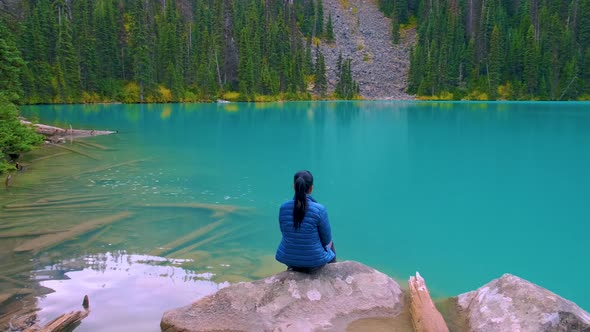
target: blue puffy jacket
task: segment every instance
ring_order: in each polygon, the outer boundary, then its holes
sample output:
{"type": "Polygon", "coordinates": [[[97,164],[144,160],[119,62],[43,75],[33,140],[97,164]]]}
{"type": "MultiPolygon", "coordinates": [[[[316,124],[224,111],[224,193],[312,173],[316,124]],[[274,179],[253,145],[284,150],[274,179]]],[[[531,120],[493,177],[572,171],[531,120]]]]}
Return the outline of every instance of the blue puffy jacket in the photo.
{"type": "Polygon", "coordinates": [[[290,267],[297,267],[310,268],[323,266],[334,259],[335,255],[333,251],[326,247],[331,244],[332,239],[330,226],[327,212],[325,207],[315,201],[312,197],[308,195],[308,207],[304,218],[298,230],[294,228],[293,212],[294,208],[294,200],[287,201],[281,205],[279,213],[279,221],[282,234],[282,240],[278,248],[275,256],[278,261],[290,267]]]}

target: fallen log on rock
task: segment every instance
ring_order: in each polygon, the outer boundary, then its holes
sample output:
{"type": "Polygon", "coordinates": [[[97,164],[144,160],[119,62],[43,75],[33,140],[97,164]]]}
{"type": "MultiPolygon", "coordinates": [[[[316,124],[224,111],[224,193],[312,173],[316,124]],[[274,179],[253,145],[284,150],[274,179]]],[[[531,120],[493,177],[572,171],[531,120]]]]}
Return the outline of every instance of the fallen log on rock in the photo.
{"type": "Polygon", "coordinates": [[[410,303],[410,311],[415,332],[448,332],[449,330],[444,320],[432,301],[424,280],[417,271],[416,276],[409,279],[410,303]]]}

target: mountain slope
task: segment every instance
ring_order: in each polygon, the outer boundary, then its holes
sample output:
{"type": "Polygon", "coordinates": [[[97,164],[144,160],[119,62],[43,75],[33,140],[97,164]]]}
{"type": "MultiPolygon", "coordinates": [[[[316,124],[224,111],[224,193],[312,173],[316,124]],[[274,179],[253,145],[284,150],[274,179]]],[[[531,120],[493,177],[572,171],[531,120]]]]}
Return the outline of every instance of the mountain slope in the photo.
{"type": "Polygon", "coordinates": [[[413,97],[405,93],[410,62],[410,46],[415,42],[415,31],[408,31],[399,45],[393,45],[391,41],[391,20],[383,15],[379,10],[375,0],[324,0],[325,22],[331,13],[334,29],[335,42],[331,44],[322,43],[321,50],[325,57],[328,69],[329,91],[333,91],[336,83],[336,62],[341,51],[343,59],[352,58],[352,77],[359,83],[361,96],[368,99],[413,99],[413,97]]]}

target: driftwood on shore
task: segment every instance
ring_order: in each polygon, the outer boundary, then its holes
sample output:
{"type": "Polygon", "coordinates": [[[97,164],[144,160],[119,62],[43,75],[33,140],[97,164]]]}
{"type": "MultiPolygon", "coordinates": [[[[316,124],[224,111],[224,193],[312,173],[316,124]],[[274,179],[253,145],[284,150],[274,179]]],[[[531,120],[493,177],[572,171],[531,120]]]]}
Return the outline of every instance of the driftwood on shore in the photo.
{"type": "Polygon", "coordinates": [[[71,129],[65,129],[57,127],[47,125],[39,124],[34,124],[21,118],[21,123],[27,125],[33,126],[36,132],[45,136],[50,137],[75,138],[73,137],[88,137],[102,135],[107,135],[116,133],[116,131],[100,130],[93,130],[71,129]]]}
{"type": "Polygon", "coordinates": [[[449,330],[442,316],[432,301],[424,280],[417,271],[416,276],[409,279],[410,305],[410,311],[413,325],[416,332],[448,332],[449,330]]]}
{"type": "Polygon", "coordinates": [[[34,239],[24,242],[13,250],[17,252],[31,251],[36,253],[42,250],[48,249],[67,241],[71,240],[74,237],[84,234],[101,227],[129,217],[132,214],[129,212],[120,212],[120,213],[110,216],[94,219],[75,226],[68,230],[60,233],[44,235],[34,239]]]}

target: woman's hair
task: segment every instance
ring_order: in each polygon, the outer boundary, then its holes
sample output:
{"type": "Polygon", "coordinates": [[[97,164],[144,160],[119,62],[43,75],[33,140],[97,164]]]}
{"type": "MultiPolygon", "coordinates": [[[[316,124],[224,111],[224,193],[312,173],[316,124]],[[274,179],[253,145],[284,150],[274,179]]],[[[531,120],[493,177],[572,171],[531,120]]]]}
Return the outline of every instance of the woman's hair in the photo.
{"type": "Polygon", "coordinates": [[[310,189],[313,184],[313,175],[308,171],[305,170],[297,172],[294,176],[295,202],[293,214],[294,220],[294,228],[297,229],[300,227],[301,223],[304,218],[308,205],[307,198],[306,194],[308,193],[310,189]]]}

